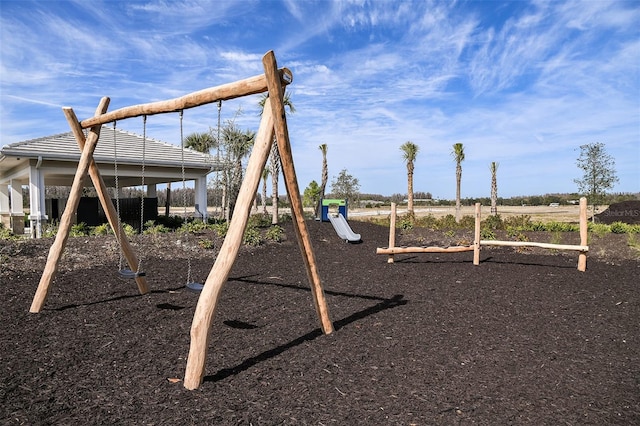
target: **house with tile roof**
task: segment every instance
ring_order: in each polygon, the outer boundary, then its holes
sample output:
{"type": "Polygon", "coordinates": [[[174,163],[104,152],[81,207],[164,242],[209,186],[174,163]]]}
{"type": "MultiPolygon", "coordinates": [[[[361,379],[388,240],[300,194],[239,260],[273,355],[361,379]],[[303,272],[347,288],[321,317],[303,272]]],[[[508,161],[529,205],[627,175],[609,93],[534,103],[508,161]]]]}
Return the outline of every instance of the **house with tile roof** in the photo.
{"type": "MultiPolygon", "coordinates": [[[[207,216],[207,174],[223,169],[212,156],[147,137],[107,126],[102,126],[100,137],[93,156],[107,187],[116,188],[116,176],[118,181],[118,189],[141,185],[143,173],[147,197],[155,198],[158,184],[187,181],[192,181],[195,189],[195,203],[200,206],[199,211],[204,220],[207,216]]],[[[0,150],[0,219],[17,234],[24,232],[25,214],[23,207],[23,186],[29,186],[29,219],[32,236],[37,236],[42,223],[47,222],[45,195],[45,186],[71,186],[79,163],[81,152],[72,132],[60,134],[5,145],[0,150]]],[[[91,180],[87,177],[84,182],[85,186],[92,186],[91,180]]]]}

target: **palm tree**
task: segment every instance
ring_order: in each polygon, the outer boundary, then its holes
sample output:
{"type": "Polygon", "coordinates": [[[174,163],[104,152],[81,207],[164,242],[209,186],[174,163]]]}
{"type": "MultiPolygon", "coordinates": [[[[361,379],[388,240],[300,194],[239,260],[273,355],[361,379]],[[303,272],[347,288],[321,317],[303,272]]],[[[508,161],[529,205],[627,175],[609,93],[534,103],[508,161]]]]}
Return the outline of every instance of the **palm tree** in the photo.
{"type": "Polygon", "coordinates": [[[267,215],[266,199],[267,195],[267,179],[270,173],[270,172],[269,168],[265,167],[262,174],[262,195],[261,199],[262,205],[263,215],[267,215]]]}
{"type": "Polygon", "coordinates": [[[231,157],[232,165],[229,182],[230,186],[230,193],[227,199],[228,207],[227,213],[231,218],[235,206],[235,202],[242,182],[243,176],[242,160],[250,153],[255,141],[255,132],[249,130],[243,131],[239,130],[233,123],[227,127],[223,131],[225,143],[227,144],[227,150],[231,157]]]}
{"type": "MultiPolygon", "coordinates": [[[[273,207],[272,212],[272,224],[278,224],[278,182],[280,170],[280,157],[275,136],[272,144],[270,164],[270,171],[272,179],[272,203],[273,207]]],[[[290,94],[285,91],[283,98],[283,103],[285,107],[289,106],[289,112],[294,114],[295,108],[290,99],[290,94]]],[[[261,108],[260,116],[266,104],[268,98],[268,94],[264,94],[259,101],[259,105],[261,108]]]]}
{"type": "Polygon", "coordinates": [[[491,214],[497,215],[497,171],[500,163],[494,162],[490,162],[491,182],[491,214]]]}
{"type": "Polygon", "coordinates": [[[456,221],[459,222],[461,218],[461,184],[462,170],[461,163],[465,160],[464,148],[462,143],[455,143],[453,146],[452,153],[451,153],[456,163],[456,221]]]}
{"type": "Polygon", "coordinates": [[[325,195],[326,187],[328,180],[328,173],[327,152],[328,148],[327,144],[320,144],[319,148],[322,154],[323,159],[322,166],[322,172],[321,183],[320,187],[319,196],[316,207],[316,217],[321,217],[321,210],[320,212],[321,205],[321,201],[325,195]]]}
{"type": "Polygon", "coordinates": [[[414,162],[416,158],[419,151],[419,146],[410,141],[408,141],[400,146],[400,149],[403,153],[403,158],[406,163],[407,171],[408,193],[408,214],[413,216],[414,212],[414,197],[413,184],[414,166],[414,162]]]}
{"type": "Polygon", "coordinates": [[[209,153],[210,149],[216,147],[216,141],[209,132],[202,132],[200,133],[193,133],[185,137],[185,147],[189,148],[202,153],[209,153]]]}

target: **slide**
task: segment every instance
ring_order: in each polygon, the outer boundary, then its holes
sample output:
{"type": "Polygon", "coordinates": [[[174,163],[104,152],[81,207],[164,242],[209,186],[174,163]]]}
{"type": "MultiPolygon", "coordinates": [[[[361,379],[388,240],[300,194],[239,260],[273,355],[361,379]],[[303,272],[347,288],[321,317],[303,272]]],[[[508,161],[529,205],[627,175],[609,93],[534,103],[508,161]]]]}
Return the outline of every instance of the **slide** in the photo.
{"type": "Polygon", "coordinates": [[[330,214],[329,213],[328,217],[336,232],[339,237],[344,240],[348,242],[358,242],[362,240],[360,234],[355,234],[350,227],[348,223],[342,214],[338,212],[338,215],[330,214]]]}

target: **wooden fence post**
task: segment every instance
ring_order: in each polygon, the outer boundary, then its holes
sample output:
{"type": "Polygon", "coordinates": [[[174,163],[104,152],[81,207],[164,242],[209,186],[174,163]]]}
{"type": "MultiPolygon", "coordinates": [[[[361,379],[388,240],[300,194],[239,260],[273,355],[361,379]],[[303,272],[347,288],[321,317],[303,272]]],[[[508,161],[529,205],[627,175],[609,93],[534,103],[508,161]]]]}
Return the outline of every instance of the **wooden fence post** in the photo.
{"type": "MultiPolygon", "coordinates": [[[[389,238],[389,248],[395,248],[395,242],[396,220],[396,203],[391,203],[390,225],[389,238]]],[[[389,254],[387,261],[389,263],[394,263],[394,254],[389,254]]]]}
{"type": "MultiPolygon", "coordinates": [[[[588,244],[588,235],[587,212],[587,199],[581,196],[580,201],[579,225],[580,229],[580,245],[585,246],[588,244]]],[[[583,272],[586,270],[587,256],[587,251],[580,251],[578,259],[578,270],[583,272]]]]}
{"type": "Polygon", "coordinates": [[[474,239],[473,248],[474,252],[473,263],[475,265],[479,265],[480,257],[480,253],[481,245],[480,247],[481,227],[481,204],[476,202],[475,207],[475,218],[474,239]]]}

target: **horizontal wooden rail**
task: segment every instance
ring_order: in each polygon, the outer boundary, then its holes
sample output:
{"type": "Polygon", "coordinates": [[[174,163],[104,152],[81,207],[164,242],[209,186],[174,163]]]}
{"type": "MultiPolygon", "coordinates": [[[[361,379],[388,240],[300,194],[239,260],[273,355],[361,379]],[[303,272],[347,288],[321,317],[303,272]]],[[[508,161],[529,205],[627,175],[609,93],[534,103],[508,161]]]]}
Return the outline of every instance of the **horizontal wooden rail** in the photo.
{"type": "Polygon", "coordinates": [[[442,247],[432,246],[430,247],[400,247],[378,248],[376,250],[376,254],[386,254],[391,255],[396,254],[419,253],[446,253],[465,252],[474,250],[474,246],[460,246],[442,247]]]}
{"type": "Polygon", "coordinates": [[[472,251],[474,252],[473,265],[480,265],[480,251],[482,246],[538,247],[539,248],[561,250],[571,250],[579,252],[578,265],[578,270],[584,272],[586,269],[586,257],[590,247],[587,245],[588,237],[587,217],[586,213],[587,201],[583,196],[580,200],[580,213],[579,217],[580,225],[580,245],[573,245],[535,242],[517,241],[480,240],[481,228],[481,207],[480,203],[475,203],[475,220],[474,241],[473,245],[469,246],[437,247],[394,247],[395,233],[395,215],[396,217],[395,203],[391,203],[391,211],[389,241],[389,247],[385,248],[377,248],[376,254],[385,254],[389,255],[388,263],[394,263],[393,255],[398,254],[421,253],[450,253],[472,251]]]}
{"type": "MultiPolygon", "coordinates": [[[[146,115],[151,115],[174,112],[216,102],[220,100],[226,100],[264,92],[268,91],[266,75],[262,74],[256,76],[230,83],[201,90],[173,99],[130,106],[86,119],[80,123],[82,128],[87,128],[119,120],[146,115]]],[[[293,80],[292,72],[286,68],[279,68],[278,72],[283,86],[290,84],[293,80]]]]}
{"type": "Polygon", "coordinates": [[[534,242],[516,241],[508,241],[486,240],[481,240],[480,243],[481,246],[500,246],[523,247],[536,247],[549,249],[564,250],[573,250],[577,251],[586,252],[589,250],[589,247],[585,245],[569,245],[549,243],[534,242]]]}

